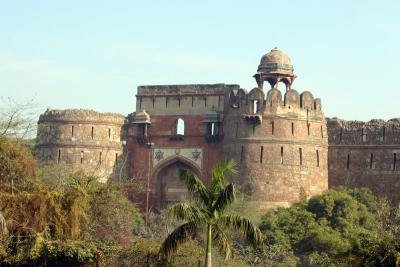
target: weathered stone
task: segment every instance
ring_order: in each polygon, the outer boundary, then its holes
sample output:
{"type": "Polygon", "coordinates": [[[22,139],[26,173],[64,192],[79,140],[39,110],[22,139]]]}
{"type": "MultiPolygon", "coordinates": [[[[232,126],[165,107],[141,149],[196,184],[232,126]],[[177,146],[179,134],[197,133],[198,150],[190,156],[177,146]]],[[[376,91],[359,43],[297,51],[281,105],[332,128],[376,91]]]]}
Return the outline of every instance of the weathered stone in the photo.
{"type": "Polygon", "coordinates": [[[392,119],[388,121],[380,120],[372,120],[368,122],[354,121],[346,121],[335,118],[327,120],[329,136],[329,187],[343,185],[351,187],[368,187],[376,194],[380,196],[386,197],[394,203],[400,203],[400,168],[399,164],[400,156],[400,119],[392,119]]]}
{"type": "Polygon", "coordinates": [[[208,184],[212,169],[217,162],[225,158],[233,158],[238,164],[239,176],[229,178],[249,194],[249,205],[252,211],[260,212],[272,207],[289,205],[295,201],[320,193],[328,188],[328,173],[330,185],[368,186],[378,194],[399,202],[398,192],[400,188],[400,120],[360,122],[348,122],[337,119],[325,119],[320,100],[307,91],[300,94],[291,87],[296,77],[290,58],[277,48],[262,57],[255,78],[258,86],[248,93],[238,85],[217,84],[169,85],[138,86],[136,112],[125,117],[119,114],[103,113],[87,110],[48,110],[39,117],[37,156],[40,160],[66,163],[72,167],[100,175],[102,181],[122,175],[131,179],[140,180],[146,185],[139,199],[141,207],[158,209],[172,202],[184,199],[187,194],[179,177],[182,170],[191,170],[208,184]],[[280,92],[277,88],[279,83],[285,83],[286,92],[280,92]]]}
{"type": "Polygon", "coordinates": [[[73,170],[83,170],[90,174],[98,176],[103,183],[110,177],[116,176],[120,174],[119,168],[123,162],[123,148],[121,140],[121,131],[124,120],[124,116],[119,114],[109,113],[99,113],[92,110],[54,110],[48,109],[45,113],[40,116],[38,124],[37,143],[35,150],[35,154],[38,159],[44,163],[50,161],[69,165],[73,170]]]}

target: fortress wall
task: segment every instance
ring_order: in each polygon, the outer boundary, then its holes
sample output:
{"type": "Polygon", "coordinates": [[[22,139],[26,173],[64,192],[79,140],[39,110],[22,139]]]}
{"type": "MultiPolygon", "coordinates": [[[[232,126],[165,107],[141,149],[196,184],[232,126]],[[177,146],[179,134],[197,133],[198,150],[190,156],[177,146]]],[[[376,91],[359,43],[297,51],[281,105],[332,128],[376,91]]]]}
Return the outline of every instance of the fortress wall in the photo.
{"type": "Polygon", "coordinates": [[[35,150],[36,157],[43,162],[54,162],[60,164],[66,164],[76,170],[83,170],[87,173],[99,176],[101,181],[105,181],[112,176],[119,175],[119,167],[124,162],[123,147],[121,141],[121,132],[124,121],[124,116],[118,114],[108,113],[100,113],[90,110],[81,110],[48,110],[40,116],[38,124],[37,143],[35,150]]]}
{"type": "Polygon", "coordinates": [[[302,103],[300,94],[293,90],[282,99],[278,90],[272,89],[264,99],[261,93],[255,97],[264,104],[255,114],[252,99],[252,93],[241,93],[242,99],[238,101],[231,97],[227,96],[231,102],[226,104],[226,113],[224,123],[225,134],[224,145],[224,156],[232,155],[239,164],[240,174],[235,180],[246,191],[251,192],[251,200],[255,202],[258,210],[264,210],[274,206],[287,206],[291,203],[300,199],[320,193],[328,188],[328,149],[327,144],[328,140],[326,124],[319,99],[316,106],[314,99],[310,98],[308,103],[302,103]],[[258,115],[261,123],[255,123],[251,121],[258,115]],[[232,102],[240,103],[238,107],[232,108],[232,102]],[[278,94],[271,98],[271,92],[278,94]]]}
{"type": "Polygon", "coordinates": [[[388,121],[380,120],[372,120],[368,122],[352,121],[346,121],[338,119],[328,119],[329,143],[329,187],[343,185],[351,187],[368,187],[377,195],[386,197],[396,204],[400,201],[400,197],[398,193],[400,189],[400,169],[399,165],[400,149],[400,119],[393,119],[388,121]]]}
{"type": "Polygon", "coordinates": [[[227,89],[232,88],[239,88],[239,85],[213,84],[197,84],[193,85],[175,85],[143,86],[139,86],[137,95],[136,108],[137,111],[146,110],[150,115],[195,115],[204,114],[212,110],[219,112],[223,111],[225,101],[224,96],[227,89]]]}

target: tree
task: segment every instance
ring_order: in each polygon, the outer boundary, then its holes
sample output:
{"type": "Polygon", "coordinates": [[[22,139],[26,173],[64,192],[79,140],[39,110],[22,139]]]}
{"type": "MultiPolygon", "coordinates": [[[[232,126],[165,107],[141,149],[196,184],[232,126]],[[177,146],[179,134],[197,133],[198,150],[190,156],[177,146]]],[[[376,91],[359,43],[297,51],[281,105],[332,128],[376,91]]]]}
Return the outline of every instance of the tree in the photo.
{"type": "Polygon", "coordinates": [[[221,251],[225,252],[225,261],[233,256],[232,245],[230,239],[224,230],[229,229],[242,233],[251,244],[257,245],[262,243],[262,236],[260,230],[246,218],[236,215],[225,215],[228,206],[234,202],[235,198],[235,188],[232,183],[227,184],[226,179],[226,175],[232,175],[237,173],[234,162],[231,160],[224,163],[217,164],[214,168],[211,175],[211,182],[208,189],[200,179],[193,173],[186,171],[182,172],[182,177],[188,190],[191,194],[194,201],[193,204],[179,203],[172,205],[169,210],[170,216],[185,222],[174,230],[164,241],[159,251],[160,255],[163,259],[169,259],[171,255],[175,252],[180,245],[194,237],[204,226],[206,229],[206,252],[205,267],[212,267],[211,253],[212,247],[212,242],[215,242],[221,251]]]}
{"type": "Polygon", "coordinates": [[[38,181],[36,171],[36,163],[33,156],[27,148],[14,140],[0,137],[0,191],[4,192],[4,191],[12,193],[22,191],[30,191],[38,185],[38,181]]]}
{"type": "Polygon", "coordinates": [[[24,140],[26,143],[26,138],[31,138],[35,136],[36,130],[36,117],[37,115],[36,104],[31,100],[25,103],[19,103],[14,100],[10,98],[6,99],[0,97],[0,137],[6,137],[18,140],[24,140]]]}
{"type": "MultiPolygon", "coordinates": [[[[294,204],[289,208],[280,208],[270,211],[263,216],[260,228],[263,232],[268,249],[272,247],[279,247],[279,257],[275,257],[273,266],[278,266],[293,255],[298,259],[300,266],[394,266],[398,249],[400,247],[396,215],[398,209],[389,207],[385,201],[378,199],[367,189],[357,189],[335,188],[313,197],[309,200],[294,204]]],[[[268,261],[269,257],[264,257],[263,261],[268,261]]]]}
{"type": "Polygon", "coordinates": [[[98,183],[96,188],[89,191],[90,200],[89,205],[90,209],[89,213],[91,221],[90,224],[90,233],[93,238],[111,243],[123,245],[128,245],[132,240],[134,236],[134,232],[139,232],[142,226],[143,219],[139,211],[133,203],[129,201],[123,193],[122,193],[117,185],[111,184],[106,185],[98,183]]]}

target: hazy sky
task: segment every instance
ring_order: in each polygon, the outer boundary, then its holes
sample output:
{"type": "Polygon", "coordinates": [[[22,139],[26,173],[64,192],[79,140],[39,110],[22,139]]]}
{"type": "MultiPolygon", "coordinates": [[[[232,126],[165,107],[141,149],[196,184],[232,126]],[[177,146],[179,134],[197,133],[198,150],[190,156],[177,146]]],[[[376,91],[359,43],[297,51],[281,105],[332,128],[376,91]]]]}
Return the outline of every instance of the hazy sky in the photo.
{"type": "Polygon", "coordinates": [[[236,83],[248,90],[256,85],[252,75],[256,72],[260,57],[276,45],[290,56],[298,77],[293,86],[298,91],[310,90],[316,97],[321,97],[326,116],[363,120],[400,117],[400,89],[398,85],[400,65],[400,1],[232,1],[116,1],[38,1],[0,1],[0,97],[24,101],[34,98],[43,112],[47,107],[58,108],[87,108],[126,114],[134,111],[136,86],[147,84],[216,83],[236,83]]]}

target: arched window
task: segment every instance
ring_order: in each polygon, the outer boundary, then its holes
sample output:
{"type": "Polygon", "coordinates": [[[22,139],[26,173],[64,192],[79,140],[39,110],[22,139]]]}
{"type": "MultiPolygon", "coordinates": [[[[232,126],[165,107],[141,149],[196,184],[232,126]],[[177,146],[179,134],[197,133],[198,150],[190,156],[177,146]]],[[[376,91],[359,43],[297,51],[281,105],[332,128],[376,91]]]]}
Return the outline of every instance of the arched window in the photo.
{"type": "Polygon", "coordinates": [[[235,91],[231,91],[229,95],[229,99],[231,107],[236,108],[240,107],[239,106],[239,98],[237,96],[237,91],[235,94],[235,91]]]}
{"type": "Polygon", "coordinates": [[[218,134],[217,130],[217,126],[215,122],[209,122],[207,126],[208,127],[207,131],[208,129],[208,135],[213,136],[217,135],[218,134]]]}
{"type": "Polygon", "coordinates": [[[177,135],[181,135],[183,136],[185,132],[185,123],[183,119],[182,118],[178,118],[175,122],[174,129],[175,134],[177,135]]]}
{"type": "Polygon", "coordinates": [[[253,101],[252,109],[252,113],[255,114],[257,113],[259,108],[258,107],[259,102],[258,104],[259,101],[257,100],[253,100],[252,103],[253,101]]]}

